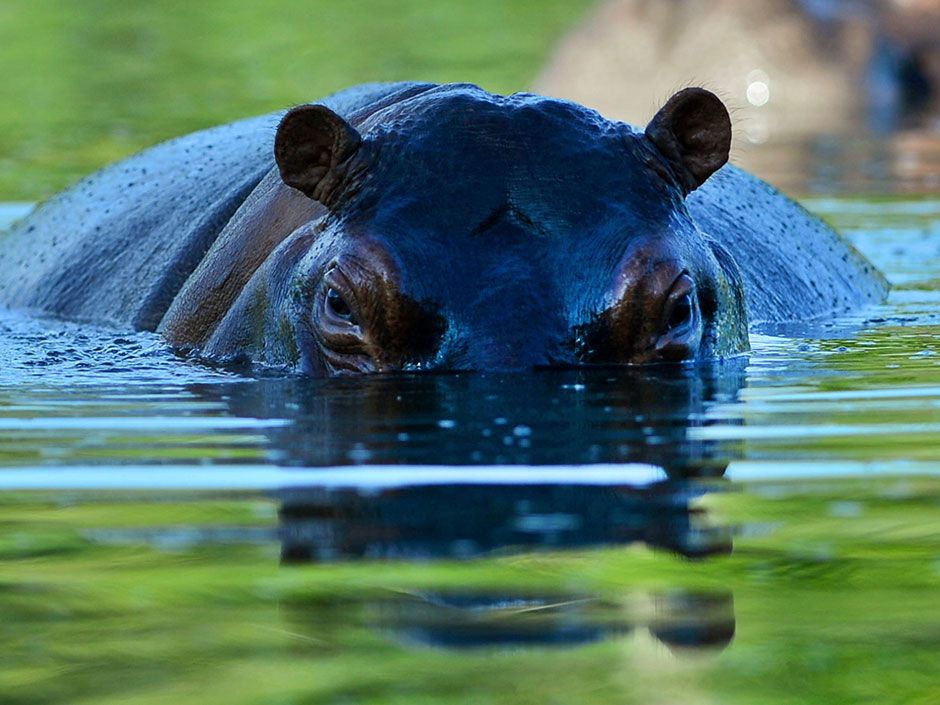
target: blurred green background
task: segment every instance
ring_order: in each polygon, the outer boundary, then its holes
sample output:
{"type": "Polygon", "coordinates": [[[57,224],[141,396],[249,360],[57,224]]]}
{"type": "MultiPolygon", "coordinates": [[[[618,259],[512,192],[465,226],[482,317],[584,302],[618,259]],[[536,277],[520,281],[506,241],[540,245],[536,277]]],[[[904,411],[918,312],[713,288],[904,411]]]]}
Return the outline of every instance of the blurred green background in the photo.
{"type": "Polygon", "coordinates": [[[359,82],[400,80],[471,81],[497,93],[525,90],[561,35],[594,4],[591,0],[487,0],[429,3],[424,0],[270,1],[170,0],[151,2],[108,0],[2,0],[0,10],[0,200],[41,200],[92,170],[156,142],[208,126],[310,100],[359,82]]]}

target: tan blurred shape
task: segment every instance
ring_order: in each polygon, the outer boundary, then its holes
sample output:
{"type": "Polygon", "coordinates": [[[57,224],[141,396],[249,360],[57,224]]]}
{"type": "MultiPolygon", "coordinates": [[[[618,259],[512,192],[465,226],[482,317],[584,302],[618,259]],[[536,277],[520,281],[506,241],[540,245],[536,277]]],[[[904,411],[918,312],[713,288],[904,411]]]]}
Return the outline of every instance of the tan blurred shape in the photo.
{"type": "MultiPolygon", "coordinates": [[[[736,128],[732,160],[745,167],[756,167],[764,159],[762,145],[789,143],[807,136],[823,134],[854,134],[873,125],[873,101],[879,100],[879,76],[871,73],[886,44],[897,54],[916,56],[924,73],[940,87],[940,0],[670,0],[605,0],[581,26],[569,33],[534,84],[534,91],[584,103],[611,117],[642,125],[676,89],[697,84],[717,92],[728,105],[736,128]]],[[[883,92],[895,89],[889,76],[883,92]]]]}

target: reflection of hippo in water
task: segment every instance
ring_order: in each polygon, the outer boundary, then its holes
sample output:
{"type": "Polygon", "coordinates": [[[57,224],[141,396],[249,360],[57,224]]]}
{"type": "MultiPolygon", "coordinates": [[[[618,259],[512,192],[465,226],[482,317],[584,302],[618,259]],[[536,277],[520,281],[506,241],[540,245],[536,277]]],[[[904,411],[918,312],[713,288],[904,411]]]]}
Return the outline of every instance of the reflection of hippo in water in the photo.
{"type": "Polygon", "coordinates": [[[665,645],[674,656],[702,655],[723,650],[733,641],[737,624],[733,594],[722,590],[705,592],[674,589],[661,593],[630,589],[608,597],[561,590],[532,592],[509,588],[490,589],[435,589],[396,591],[370,596],[361,611],[352,609],[360,603],[325,599],[320,594],[309,600],[300,592],[281,602],[281,614],[291,635],[306,637],[297,649],[308,647],[316,655],[340,633],[347,636],[362,623],[408,649],[527,651],[581,647],[604,640],[623,639],[647,633],[655,643],[665,645]]]}
{"type": "MultiPolygon", "coordinates": [[[[408,645],[450,649],[574,647],[601,640],[626,637],[636,629],[645,628],[652,637],[675,653],[708,650],[722,650],[730,644],[736,629],[733,595],[729,592],[703,593],[677,590],[665,594],[629,595],[626,605],[608,603],[596,596],[573,594],[519,594],[495,592],[420,592],[374,602],[371,606],[371,621],[385,632],[408,645]]],[[[295,608],[291,613],[294,628],[305,629],[302,611],[295,608]]]]}
{"type": "Polygon", "coordinates": [[[476,483],[415,485],[388,488],[381,491],[335,490],[321,488],[281,490],[280,527],[283,560],[288,563],[355,557],[468,557],[497,550],[622,545],[638,542],[695,559],[732,551],[729,527],[710,524],[702,510],[691,505],[693,500],[718,487],[685,482],[664,481],[645,485],[542,484],[498,485],[476,483]]]}
{"type": "MultiPolygon", "coordinates": [[[[691,483],[683,480],[633,486],[621,485],[563,484],[489,485],[477,484],[393,486],[382,491],[307,487],[280,491],[279,530],[284,565],[366,557],[401,559],[454,559],[514,551],[582,549],[594,546],[625,546],[636,543],[698,559],[731,552],[731,528],[710,523],[704,510],[691,502],[720,485],[691,483]]],[[[391,594],[371,603],[371,623],[406,644],[453,648],[574,646],[630,633],[634,628],[645,627],[651,636],[673,649],[726,647],[734,635],[736,622],[731,591],[708,593],[674,591],[622,599],[616,605],[587,594],[538,594],[491,588],[487,590],[422,590],[391,594]]],[[[309,613],[323,608],[322,603],[299,600],[285,604],[295,632],[303,633],[322,621],[309,613]]]]}
{"type": "Polygon", "coordinates": [[[880,275],[832,230],[766,184],[728,165],[730,122],[722,102],[703,89],[687,89],[672,97],[642,132],[577,105],[530,95],[495,96],[469,85],[392,84],[357,87],[313,104],[180,138],[104,170],[49,202],[15,228],[0,248],[0,302],[65,317],[161,331],[172,344],[218,358],[238,357],[317,375],[407,369],[485,369],[597,363],[641,363],[734,355],[747,349],[747,320],[799,320],[831,314],[881,299],[886,287],[880,275]]]}
{"type": "Polygon", "coordinates": [[[635,463],[664,468],[672,477],[716,476],[743,451],[738,439],[709,439],[703,428],[717,423],[727,428],[744,422],[730,409],[744,383],[745,359],[673,369],[666,366],[642,366],[621,369],[613,376],[608,368],[548,371],[537,374],[378,375],[328,380],[314,385],[294,376],[265,377],[254,384],[194,385],[187,388],[203,403],[223,408],[234,417],[273,420],[264,432],[267,451],[280,465],[307,467],[366,462],[379,465],[541,465],[607,463],[635,463]],[[716,404],[722,407],[720,415],[711,413],[716,404]]]}

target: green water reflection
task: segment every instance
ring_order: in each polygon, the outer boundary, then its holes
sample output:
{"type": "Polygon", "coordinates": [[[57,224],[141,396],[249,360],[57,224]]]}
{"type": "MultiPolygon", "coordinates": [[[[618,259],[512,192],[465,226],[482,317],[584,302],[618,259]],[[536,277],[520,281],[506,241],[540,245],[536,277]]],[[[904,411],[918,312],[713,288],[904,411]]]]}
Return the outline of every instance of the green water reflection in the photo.
{"type": "Polygon", "coordinates": [[[279,566],[275,503],[262,496],[23,494],[3,497],[0,581],[4,655],[0,678],[5,702],[431,702],[670,702],[702,699],[723,702],[933,702],[938,692],[934,666],[940,653],[940,620],[935,603],[940,580],[940,484],[934,479],[901,479],[741,487],[742,492],[707,496],[701,508],[738,530],[733,553],[697,564],[638,544],[586,551],[514,554],[426,564],[397,561],[279,566]],[[475,617],[440,606],[447,595],[500,595],[517,602],[475,617]],[[486,649],[446,642],[446,635],[471,630],[480,639],[510,632],[517,640],[486,649]],[[544,643],[562,628],[591,632],[581,638],[544,643]]]}
{"type": "Polygon", "coordinates": [[[418,702],[833,702],[934,703],[940,695],[935,668],[940,651],[940,435],[940,299],[932,282],[940,268],[940,203],[924,200],[818,199],[807,203],[843,229],[897,284],[888,303],[847,319],[762,330],[749,359],[676,373],[605,371],[516,376],[444,376],[314,383],[295,379],[251,379],[176,358],[155,338],[17,318],[2,319],[0,407],[0,482],[5,488],[44,487],[48,490],[0,492],[0,691],[10,703],[109,702],[381,703],[418,702]],[[669,467],[674,483],[563,487],[552,496],[523,484],[534,463],[626,462],[669,467]],[[424,463],[490,464],[505,476],[518,463],[517,485],[489,490],[452,487],[434,497],[397,486],[427,479],[424,463]],[[307,486],[301,494],[279,491],[278,476],[307,486]],[[358,484],[373,484],[364,494],[328,488],[358,484]],[[197,487],[271,488],[207,493],[197,487]],[[309,466],[341,466],[343,475],[309,466]],[[83,481],[100,490],[76,491],[83,481]]]}
{"type": "Polygon", "coordinates": [[[109,702],[381,703],[420,702],[833,702],[934,703],[940,695],[935,665],[940,654],[940,443],[940,298],[931,283],[940,269],[937,200],[819,199],[808,203],[843,229],[898,284],[886,304],[847,319],[759,332],[750,359],[676,374],[579,372],[513,377],[477,375],[315,383],[286,379],[254,380],[175,358],[156,338],[6,318],[0,348],[6,381],[0,387],[0,484],[50,489],[0,493],[0,691],[10,703],[109,702]],[[433,499],[395,486],[426,477],[415,463],[522,463],[519,472],[544,472],[531,463],[647,462],[671,468],[676,483],[563,488],[550,499],[524,484],[491,491],[451,488],[433,499]],[[276,490],[286,466],[308,488],[306,496],[276,490]],[[377,484],[363,494],[326,489],[366,478],[377,484]],[[206,493],[197,487],[239,485],[272,489],[206,493]],[[76,491],[76,478],[110,490],[76,491]],[[310,465],[346,466],[338,478],[310,465]],[[186,489],[119,490],[130,486],[186,489]]]}

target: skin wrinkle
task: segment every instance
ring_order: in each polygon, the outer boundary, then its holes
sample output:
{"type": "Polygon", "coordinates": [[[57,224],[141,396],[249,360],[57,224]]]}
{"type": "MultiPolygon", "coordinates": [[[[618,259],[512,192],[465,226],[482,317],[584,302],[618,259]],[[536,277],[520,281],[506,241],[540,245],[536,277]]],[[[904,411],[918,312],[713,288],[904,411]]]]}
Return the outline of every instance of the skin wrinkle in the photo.
{"type": "Polygon", "coordinates": [[[481,235],[496,227],[503,220],[510,219],[523,228],[529,228],[535,230],[537,235],[544,237],[550,237],[550,231],[532,218],[527,215],[507,197],[506,202],[500,205],[478,225],[471,232],[471,236],[481,235]]]}
{"type": "Polygon", "coordinates": [[[342,254],[328,266],[316,290],[311,308],[314,338],[333,367],[363,369],[365,359],[372,359],[375,372],[417,364],[435,357],[447,324],[428,302],[420,303],[401,293],[397,264],[376,242],[363,238],[358,243],[359,250],[342,254]],[[326,312],[326,291],[334,287],[346,301],[358,320],[358,324],[342,323],[330,329],[323,322],[326,312]],[[349,357],[349,366],[342,363],[341,356],[349,357]]]}
{"type": "Polygon", "coordinates": [[[323,208],[284,185],[274,173],[269,173],[245,206],[239,210],[214,244],[204,261],[188,279],[161,322],[158,330],[181,346],[201,347],[208,340],[256,271],[261,267],[269,253],[300,227],[304,227],[323,208]]]}

